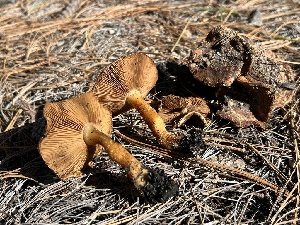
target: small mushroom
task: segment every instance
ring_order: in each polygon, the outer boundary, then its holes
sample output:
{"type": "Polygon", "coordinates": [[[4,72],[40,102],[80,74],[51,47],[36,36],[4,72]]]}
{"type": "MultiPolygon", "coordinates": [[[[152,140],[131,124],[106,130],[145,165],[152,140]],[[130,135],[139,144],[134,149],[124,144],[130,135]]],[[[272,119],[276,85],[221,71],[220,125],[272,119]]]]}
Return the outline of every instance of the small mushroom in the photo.
{"type": "Polygon", "coordinates": [[[43,114],[46,120],[46,128],[45,137],[40,140],[39,147],[39,151],[43,159],[50,169],[51,169],[62,179],[79,176],[82,174],[84,168],[88,167],[93,158],[101,152],[103,147],[111,159],[121,165],[125,170],[129,178],[134,181],[135,185],[139,188],[145,186],[148,174],[148,170],[120,144],[113,141],[110,137],[112,129],[112,121],[111,112],[99,103],[92,92],[89,92],[63,101],[52,103],[47,103],[44,108],[43,114]]]}
{"type": "Polygon", "coordinates": [[[206,126],[208,124],[210,120],[206,117],[210,112],[210,110],[205,100],[199,97],[183,97],[171,95],[169,95],[162,98],[162,104],[159,110],[159,115],[165,120],[163,121],[171,122],[175,122],[178,127],[182,126],[183,124],[193,116],[197,116],[206,126]]]}
{"type": "Polygon", "coordinates": [[[108,66],[99,74],[97,82],[92,89],[99,102],[110,109],[114,115],[124,112],[133,108],[137,109],[154,135],[165,148],[171,149],[177,146],[177,141],[179,137],[166,131],[164,120],[158,115],[158,113],[143,99],[154,86],[158,78],[158,72],[153,60],[143,53],[133,53],[116,61],[108,66]]]}

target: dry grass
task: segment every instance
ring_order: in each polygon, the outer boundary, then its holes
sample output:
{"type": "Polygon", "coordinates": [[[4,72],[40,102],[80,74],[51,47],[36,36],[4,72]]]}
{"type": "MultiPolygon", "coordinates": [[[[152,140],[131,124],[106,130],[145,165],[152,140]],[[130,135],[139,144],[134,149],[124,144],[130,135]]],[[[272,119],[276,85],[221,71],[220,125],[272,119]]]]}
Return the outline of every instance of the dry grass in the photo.
{"type": "MultiPolygon", "coordinates": [[[[84,92],[93,84],[94,73],[119,57],[135,51],[145,52],[159,64],[162,78],[148,99],[156,99],[163,95],[181,92],[186,93],[187,85],[178,84],[164,67],[168,59],[183,60],[212,27],[221,24],[240,31],[253,40],[259,42],[266,48],[274,50],[295,69],[298,81],[300,72],[300,5],[293,0],[285,1],[240,0],[232,1],[203,1],[193,0],[183,1],[153,0],[135,1],[41,0],[18,0],[0,1],[0,177],[0,222],[9,224],[26,223],[128,224],[250,224],[254,223],[287,224],[297,224],[299,213],[300,174],[299,161],[299,82],[295,99],[286,107],[274,111],[269,128],[264,130],[254,127],[240,130],[212,115],[212,125],[203,128],[203,138],[207,148],[200,148],[192,159],[183,160],[173,155],[171,159],[162,156],[162,152],[130,143],[114,132],[114,138],[123,144],[148,167],[160,167],[180,185],[179,195],[164,203],[148,204],[138,197],[121,170],[103,154],[95,160],[96,169],[79,178],[59,181],[45,165],[37,153],[34,124],[37,109],[47,101],[56,101],[84,92]],[[260,177],[290,192],[286,195],[234,173],[211,168],[200,163],[192,163],[197,157],[243,170],[260,177]],[[253,9],[260,9],[264,23],[259,27],[247,23],[247,17],[253,9]]],[[[114,129],[142,141],[155,145],[155,141],[136,112],[132,111],[114,118],[114,129]]],[[[190,124],[185,130],[192,129],[190,124]]]]}

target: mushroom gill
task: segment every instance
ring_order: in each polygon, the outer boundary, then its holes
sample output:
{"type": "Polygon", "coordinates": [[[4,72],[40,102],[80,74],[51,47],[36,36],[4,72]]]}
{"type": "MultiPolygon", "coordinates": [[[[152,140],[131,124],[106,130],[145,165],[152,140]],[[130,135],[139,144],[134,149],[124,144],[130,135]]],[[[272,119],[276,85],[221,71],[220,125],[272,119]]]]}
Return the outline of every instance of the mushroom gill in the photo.
{"type": "Polygon", "coordinates": [[[178,127],[182,126],[183,124],[193,116],[197,117],[201,120],[204,125],[208,125],[210,122],[208,115],[210,113],[210,109],[206,102],[203,98],[199,97],[184,97],[172,95],[163,96],[159,110],[159,114],[165,121],[172,122],[178,127]]]}

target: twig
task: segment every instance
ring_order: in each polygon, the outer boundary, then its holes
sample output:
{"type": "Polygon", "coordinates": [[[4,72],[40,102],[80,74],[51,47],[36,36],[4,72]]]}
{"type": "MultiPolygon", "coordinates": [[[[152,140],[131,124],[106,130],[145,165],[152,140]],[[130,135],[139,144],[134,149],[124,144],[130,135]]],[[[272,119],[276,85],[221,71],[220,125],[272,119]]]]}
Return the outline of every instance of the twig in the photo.
{"type": "Polygon", "coordinates": [[[115,221],[107,223],[104,223],[104,225],[115,225],[124,224],[128,222],[133,220],[135,216],[136,215],[129,215],[131,216],[127,216],[123,218],[115,220],[115,221]]]}
{"type": "Polygon", "coordinates": [[[209,136],[207,137],[203,137],[204,143],[206,145],[220,147],[229,149],[235,151],[245,153],[246,151],[245,149],[232,146],[223,144],[219,144],[211,141],[215,141],[231,144],[237,144],[235,143],[237,142],[233,141],[227,139],[214,137],[209,137],[209,136]]]}
{"type": "Polygon", "coordinates": [[[15,171],[6,171],[4,172],[0,171],[0,178],[20,178],[33,181],[38,184],[39,182],[32,178],[25,176],[21,174],[18,174],[18,170],[13,170],[15,171]]]}
{"type": "Polygon", "coordinates": [[[254,152],[264,160],[267,164],[269,166],[286,182],[289,182],[293,187],[294,185],[295,184],[290,181],[289,180],[274,164],[259,151],[250,144],[248,143],[244,143],[247,147],[254,152]]]}
{"type": "Polygon", "coordinates": [[[247,208],[253,197],[253,192],[248,199],[242,210],[242,213],[241,211],[240,216],[237,224],[239,225],[242,224],[243,215],[245,214],[247,208]]]}
{"type": "Polygon", "coordinates": [[[280,207],[276,212],[275,214],[270,221],[271,221],[271,225],[276,224],[276,221],[275,221],[277,217],[280,213],[286,206],[288,204],[289,200],[292,201],[293,201],[293,193],[294,193],[297,188],[298,190],[299,182],[296,184],[295,185],[289,194],[285,199],[283,203],[282,203],[280,207]]]}
{"type": "Polygon", "coordinates": [[[19,116],[23,111],[22,109],[18,109],[14,116],[8,125],[5,130],[5,132],[13,128],[13,127],[17,120],[19,116]]]}
{"type": "MultiPolygon", "coordinates": [[[[296,165],[297,177],[298,181],[297,183],[298,193],[296,197],[296,209],[299,207],[300,201],[300,195],[299,197],[300,189],[300,157],[298,145],[298,141],[297,138],[294,137],[294,141],[293,139],[294,144],[294,148],[296,160],[296,165]]],[[[295,127],[294,120],[292,117],[290,122],[292,131],[292,132],[295,131],[295,127]]],[[[298,211],[299,210],[295,210],[295,214],[294,215],[295,221],[297,220],[298,216],[298,211]]],[[[292,223],[296,225],[296,222],[294,222],[292,223]]]]}
{"type": "Polygon", "coordinates": [[[209,146],[213,146],[223,148],[232,150],[238,152],[244,153],[247,152],[243,149],[236,147],[225,145],[212,142],[204,142],[205,145],[209,146]]]}
{"type": "Polygon", "coordinates": [[[275,184],[272,183],[263,178],[245,171],[232,167],[227,166],[199,158],[190,158],[187,160],[183,159],[188,155],[177,152],[154,146],[138,141],[127,136],[118,131],[117,130],[116,135],[131,143],[133,143],[139,146],[144,147],[150,150],[168,158],[176,158],[176,159],[186,163],[193,163],[198,164],[220,170],[220,171],[224,172],[232,173],[249,181],[263,187],[267,187],[279,194],[283,192],[286,197],[290,194],[287,190],[284,190],[280,187],[275,184]]]}
{"type": "Polygon", "coordinates": [[[182,31],[176,42],[172,48],[171,51],[172,53],[174,51],[176,47],[179,43],[183,35],[190,23],[191,19],[189,19],[182,31]]]}

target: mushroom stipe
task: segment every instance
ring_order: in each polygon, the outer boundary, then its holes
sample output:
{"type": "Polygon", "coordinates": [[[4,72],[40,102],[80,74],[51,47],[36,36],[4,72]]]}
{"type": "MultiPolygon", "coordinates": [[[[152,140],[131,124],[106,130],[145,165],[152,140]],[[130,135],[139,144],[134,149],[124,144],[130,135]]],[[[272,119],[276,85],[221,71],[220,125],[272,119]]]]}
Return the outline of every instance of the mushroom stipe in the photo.
{"type": "Polygon", "coordinates": [[[144,168],[144,166],[120,144],[115,142],[107,135],[97,129],[92,123],[88,123],[84,128],[83,134],[83,138],[86,144],[92,146],[99,144],[104,147],[105,151],[109,154],[110,159],[118,163],[126,172],[129,179],[133,180],[135,186],[139,188],[143,187],[147,184],[148,176],[148,170],[144,168]]]}
{"type": "Polygon", "coordinates": [[[128,95],[126,99],[126,102],[132,107],[138,110],[142,116],[155,137],[157,138],[161,145],[168,149],[173,149],[178,147],[178,143],[177,142],[179,139],[178,135],[172,134],[166,130],[164,121],[163,120],[159,114],[148,104],[145,101],[138,90],[132,90],[128,95]]]}

